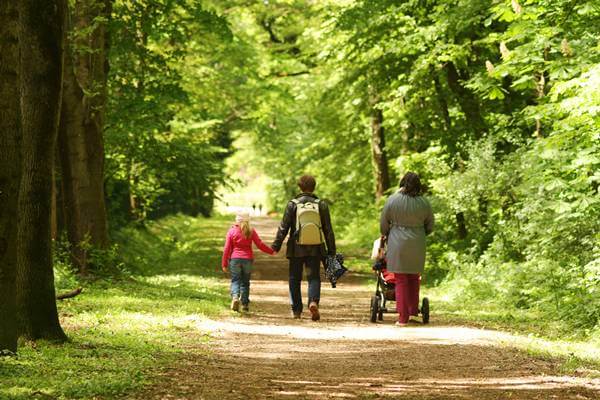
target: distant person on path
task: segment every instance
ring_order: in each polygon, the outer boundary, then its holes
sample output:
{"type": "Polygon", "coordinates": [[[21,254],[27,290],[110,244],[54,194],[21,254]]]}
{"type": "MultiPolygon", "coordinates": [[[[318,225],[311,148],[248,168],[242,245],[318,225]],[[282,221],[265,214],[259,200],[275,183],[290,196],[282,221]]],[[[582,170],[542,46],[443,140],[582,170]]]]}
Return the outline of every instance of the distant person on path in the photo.
{"type": "Polygon", "coordinates": [[[316,186],[315,178],[309,175],[303,175],[298,182],[301,193],[288,203],[274,241],[271,247],[278,252],[281,248],[284,240],[289,232],[286,255],[289,260],[289,288],[292,312],[292,316],[297,319],[301,318],[303,307],[301,292],[301,286],[303,267],[306,266],[308,283],[308,306],[313,322],[320,319],[319,307],[321,286],[320,273],[321,260],[324,256],[336,254],[335,236],[331,224],[329,209],[327,203],[321,200],[313,193],[316,186]]]}
{"type": "Polygon", "coordinates": [[[231,276],[231,298],[232,296],[231,309],[238,312],[241,299],[242,311],[249,311],[249,302],[250,280],[254,258],[252,247],[252,242],[263,252],[273,255],[275,251],[262,242],[258,234],[250,225],[250,216],[244,213],[236,215],[235,224],[229,230],[226,236],[226,240],[222,258],[222,269],[225,273],[229,269],[231,276]]]}
{"type": "Polygon", "coordinates": [[[400,181],[400,190],[394,194],[387,200],[381,213],[380,226],[381,234],[387,237],[387,270],[395,274],[396,282],[395,288],[396,304],[400,319],[395,323],[400,326],[406,326],[411,315],[418,315],[420,276],[423,272],[425,263],[426,243],[425,236],[432,232],[434,223],[434,216],[430,204],[422,195],[422,187],[419,176],[415,173],[408,171],[400,181]]]}

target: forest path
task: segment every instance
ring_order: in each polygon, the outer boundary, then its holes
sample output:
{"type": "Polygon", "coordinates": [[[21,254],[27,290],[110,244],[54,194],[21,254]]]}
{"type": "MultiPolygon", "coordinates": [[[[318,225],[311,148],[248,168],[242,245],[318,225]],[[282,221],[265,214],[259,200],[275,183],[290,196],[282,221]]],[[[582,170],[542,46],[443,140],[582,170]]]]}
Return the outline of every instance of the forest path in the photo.
{"type": "MultiPolygon", "coordinates": [[[[251,308],[250,313],[200,322],[198,328],[200,332],[211,331],[210,345],[203,344],[200,333],[192,342],[197,343],[184,354],[178,364],[165,371],[160,384],[153,385],[140,395],[139,399],[322,399],[329,398],[374,399],[384,398],[427,399],[600,399],[600,380],[562,374],[556,362],[529,356],[523,352],[501,345],[509,335],[500,332],[436,323],[435,312],[428,326],[417,324],[401,329],[394,325],[396,314],[387,314],[382,323],[372,324],[369,320],[369,301],[374,289],[363,286],[357,277],[345,276],[334,290],[324,280],[321,303],[321,322],[312,322],[306,310],[301,320],[291,320],[287,286],[287,263],[283,250],[277,258],[257,254],[251,286],[251,308]]],[[[277,222],[265,218],[255,221],[255,226],[265,242],[270,243],[276,230],[277,222]]],[[[303,296],[306,296],[306,283],[303,281],[303,296]]]]}

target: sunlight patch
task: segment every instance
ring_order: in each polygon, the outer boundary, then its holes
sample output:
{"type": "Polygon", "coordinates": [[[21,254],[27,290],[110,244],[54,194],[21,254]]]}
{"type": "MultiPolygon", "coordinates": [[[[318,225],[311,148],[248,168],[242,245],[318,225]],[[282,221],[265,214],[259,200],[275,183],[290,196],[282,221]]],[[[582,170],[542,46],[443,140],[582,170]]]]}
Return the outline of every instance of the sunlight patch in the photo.
{"type": "Polygon", "coordinates": [[[360,327],[352,326],[344,326],[335,328],[294,325],[262,325],[251,323],[243,323],[205,319],[198,321],[196,326],[198,330],[209,331],[216,335],[237,334],[250,334],[270,336],[284,336],[297,339],[322,340],[395,341],[417,343],[433,343],[443,345],[450,345],[464,343],[494,345],[501,339],[510,339],[511,335],[493,331],[461,327],[399,328],[389,325],[364,326],[360,327]]]}

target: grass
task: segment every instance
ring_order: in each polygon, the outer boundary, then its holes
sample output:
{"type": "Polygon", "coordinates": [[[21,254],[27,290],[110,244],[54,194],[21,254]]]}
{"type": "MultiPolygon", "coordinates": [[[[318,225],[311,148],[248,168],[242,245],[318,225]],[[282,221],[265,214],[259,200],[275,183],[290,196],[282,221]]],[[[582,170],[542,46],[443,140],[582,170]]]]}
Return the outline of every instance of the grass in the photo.
{"type": "MultiPolygon", "coordinates": [[[[120,247],[125,267],[132,271],[125,278],[83,283],[84,292],[75,298],[59,302],[59,312],[62,325],[70,339],[67,343],[58,345],[44,342],[20,343],[18,356],[0,358],[0,399],[109,399],[138,390],[155,379],[161,367],[174,363],[185,345],[191,341],[207,340],[206,332],[198,332],[196,326],[199,319],[223,313],[228,307],[227,283],[219,279],[215,269],[219,267],[222,242],[229,218],[217,217],[210,219],[175,216],[151,223],[144,229],[127,228],[114,236],[120,247]]],[[[62,269],[57,269],[57,287],[60,292],[71,288],[80,283],[62,269]]]]}
{"type": "Polygon", "coordinates": [[[472,299],[447,285],[436,287],[426,287],[423,294],[429,297],[432,305],[432,314],[439,320],[455,324],[461,324],[502,331],[512,334],[504,345],[518,348],[532,355],[556,359],[560,361],[563,372],[581,371],[596,377],[600,376],[600,332],[577,331],[561,320],[551,320],[532,309],[525,309],[509,308],[499,304],[492,298],[485,301],[472,299]]]}

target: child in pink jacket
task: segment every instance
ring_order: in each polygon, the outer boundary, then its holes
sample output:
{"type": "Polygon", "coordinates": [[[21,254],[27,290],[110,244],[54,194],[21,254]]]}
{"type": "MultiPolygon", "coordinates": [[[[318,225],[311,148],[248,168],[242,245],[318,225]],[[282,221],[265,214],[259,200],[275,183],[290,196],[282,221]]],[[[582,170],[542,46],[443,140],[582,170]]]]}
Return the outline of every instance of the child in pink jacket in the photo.
{"type": "Polygon", "coordinates": [[[236,216],[236,224],[231,227],[227,234],[222,260],[222,268],[225,273],[229,269],[231,276],[231,309],[238,312],[241,299],[242,311],[249,311],[249,301],[250,279],[254,257],[252,247],[252,242],[262,251],[271,255],[276,254],[274,250],[263,243],[255,230],[250,225],[250,218],[248,214],[240,214],[236,216]]]}

